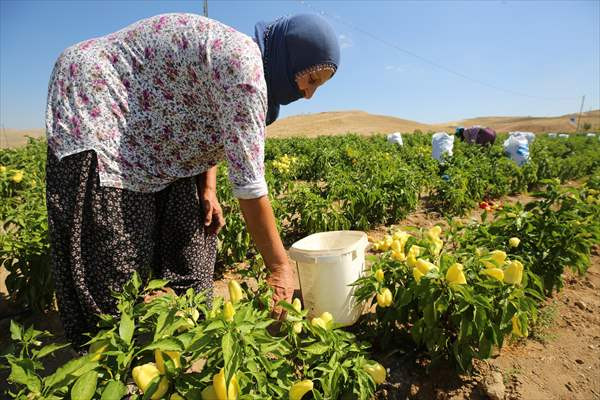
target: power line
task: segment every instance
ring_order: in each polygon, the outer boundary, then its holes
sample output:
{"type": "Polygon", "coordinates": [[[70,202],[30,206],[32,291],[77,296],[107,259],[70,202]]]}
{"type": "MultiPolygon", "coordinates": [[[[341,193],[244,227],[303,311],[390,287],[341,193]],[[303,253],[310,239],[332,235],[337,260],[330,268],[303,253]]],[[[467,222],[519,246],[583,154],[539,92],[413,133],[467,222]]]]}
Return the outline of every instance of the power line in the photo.
{"type": "Polygon", "coordinates": [[[464,79],[487,87],[505,92],[513,95],[531,98],[551,101],[564,100],[572,100],[579,97],[563,97],[551,98],[531,95],[498,86],[467,75],[458,71],[451,69],[408,50],[404,49],[389,41],[381,38],[351,23],[346,21],[339,16],[330,14],[322,10],[317,9],[308,2],[304,0],[297,0],[302,4],[319,14],[338,21],[342,24],[367,36],[376,41],[380,42],[401,52],[418,59],[426,63],[444,71],[464,79]]]}

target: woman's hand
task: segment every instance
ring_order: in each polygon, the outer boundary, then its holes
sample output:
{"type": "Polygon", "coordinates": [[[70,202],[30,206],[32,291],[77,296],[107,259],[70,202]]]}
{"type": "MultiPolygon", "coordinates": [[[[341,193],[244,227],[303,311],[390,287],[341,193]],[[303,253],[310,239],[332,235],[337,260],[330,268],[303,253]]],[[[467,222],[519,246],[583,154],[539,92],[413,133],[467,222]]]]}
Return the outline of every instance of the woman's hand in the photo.
{"type": "Polygon", "coordinates": [[[274,307],[273,314],[273,319],[281,319],[286,315],[281,308],[276,306],[279,301],[284,300],[291,304],[295,288],[295,280],[290,266],[287,264],[281,266],[277,266],[269,268],[270,273],[267,281],[274,291],[273,298],[273,303],[274,307]]]}
{"type": "Polygon", "coordinates": [[[200,198],[205,214],[204,224],[207,228],[208,232],[212,234],[217,234],[221,230],[225,223],[221,207],[218,201],[215,190],[208,189],[201,192],[200,198]]]}
{"type": "MultiPolygon", "coordinates": [[[[248,230],[252,237],[256,246],[263,258],[266,266],[269,271],[269,276],[267,280],[270,285],[274,290],[274,294],[273,299],[276,305],[279,300],[284,300],[291,302],[295,286],[295,279],[284,247],[279,235],[271,205],[267,196],[263,196],[255,199],[239,199],[241,210],[247,225],[248,230]]],[[[274,313],[274,318],[281,318],[285,315],[280,308],[276,307],[274,313]]]]}

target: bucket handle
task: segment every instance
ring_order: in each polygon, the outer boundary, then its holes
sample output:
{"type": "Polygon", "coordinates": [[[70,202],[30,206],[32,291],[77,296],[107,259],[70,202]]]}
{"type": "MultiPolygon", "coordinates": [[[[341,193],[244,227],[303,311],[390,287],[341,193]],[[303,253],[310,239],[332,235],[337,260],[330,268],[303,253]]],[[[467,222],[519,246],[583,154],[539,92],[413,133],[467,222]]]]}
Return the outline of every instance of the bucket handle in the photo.
{"type": "Polygon", "coordinates": [[[325,264],[338,262],[339,258],[347,255],[352,253],[352,260],[355,260],[357,258],[358,254],[357,250],[355,249],[349,252],[333,256],[311,256],[294,251],[294,249],[289,249],[290,256],[294,261],[303,263],[314,264],[318,264],[322,263],[325,264]]]}

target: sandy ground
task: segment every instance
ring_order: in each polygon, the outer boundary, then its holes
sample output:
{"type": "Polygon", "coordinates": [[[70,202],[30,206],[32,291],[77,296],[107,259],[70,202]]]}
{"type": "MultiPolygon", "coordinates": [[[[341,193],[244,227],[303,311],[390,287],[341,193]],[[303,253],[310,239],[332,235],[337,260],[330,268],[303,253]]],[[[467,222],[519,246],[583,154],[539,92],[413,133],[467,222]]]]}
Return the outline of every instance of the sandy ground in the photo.
{"type": "MultiPolygon", "coordinates": [[[[377,133],[386,134],[394,132],[411,133],[416,129],[426,132],[431,131],[444,131],[453,132],[456,126],[465,126],[480,125],[492,127],[499,132],[519,131],[544,132],[575,132],[575,127],[569,123],[569,118],[578,116],[574,114],[552,117],[533,117],[529,116],[513,117],[482,117],[442,123],[428,124],[390,116],[376,115],[356,110],[348,111],[326,112],[293,116],[280,119],[267,128],[267,137],[283,137],[294,136],[313,137],[321,135],[333,135],[351,133],[366,135],[377,133]]],[[[0,133],[0,148],[21,146],[27,142],[26,136],[39,137],[45,134],[44,129],[17,130],[13,129],[3,129],[0,133]]],[[[582,114],[580,124],[589,123],[592,127],[592,131],[600,132],[600,109],[582,114]]]]}

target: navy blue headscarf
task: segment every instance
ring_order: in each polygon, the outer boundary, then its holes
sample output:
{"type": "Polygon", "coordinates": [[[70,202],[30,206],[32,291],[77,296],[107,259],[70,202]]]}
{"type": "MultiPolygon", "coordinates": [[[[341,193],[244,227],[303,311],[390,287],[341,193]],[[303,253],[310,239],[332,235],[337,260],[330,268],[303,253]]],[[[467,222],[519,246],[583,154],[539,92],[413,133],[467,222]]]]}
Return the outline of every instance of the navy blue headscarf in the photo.
{"type": "Polygon", "coordinates": [[[339,65],[340,55],[340,50],[336,34],[326,20],[318,15],[308,14],[301,14],[288,17],[283,17],[271,22],[260,22],[255,25],[255,39],[262,53],[265,78],[268,92],[268,99],[267,126],[275,121],[279,113],[280,105],[285,105],[304,96],[297,87],[294,77],[297,73],[314,66],[323,64],[332,66],[335,71],[339,65]]]}

